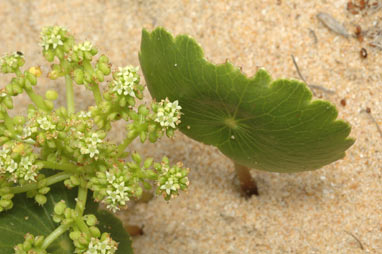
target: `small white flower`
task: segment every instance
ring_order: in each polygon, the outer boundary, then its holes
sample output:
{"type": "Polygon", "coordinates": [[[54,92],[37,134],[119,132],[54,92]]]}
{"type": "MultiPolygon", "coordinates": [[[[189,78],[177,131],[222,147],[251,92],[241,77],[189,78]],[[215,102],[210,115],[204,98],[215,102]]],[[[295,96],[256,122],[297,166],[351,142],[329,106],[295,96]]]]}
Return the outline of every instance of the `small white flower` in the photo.
{"type": "Polygon", "coordinates": [[[6,171],[10,173],[11,173],[15,172],[18,167],[18,165],[14,160],[9,157],[8,157],[6,161],[6,166],[7,164],[6,171]]]}
{"type": "Polygon", "coordinates": [[[158,122],[162,127],[169,128],[167,127],[175,128],[180,123],[180,119],[181,113],[180,114],[181,106],[178,105],[178,101],[170,102],[166,97],[166,100],[162,100],[159,104],[159,106],[154,121],[158,122]]]}
{"type": "Polygon", "coordinates": [[[78,148],[80,148],[81,155],[82,154],[89,154],[90,158],[94,158],[93,157],[96,159],[98,158],[97,155],[99,154],[99,150],[98,146],[101,142],[102,144],[102,139],[100,139],[100,135],[96,133],[87,133],[87,135],[85,138],[82,133],[79,133],[79,139],[80,141],[76,144],[78,148]]]}
{"type": "Polygon", "coordinates": [[[84,112],[86,111],[80,111],[78,117],[81,118],[90,118],[91,116],[91,112],[90,111],[84,112]]]}
{"type": "Polygon", "coordinates": [[[121,175],[117,178],[113,172],[106,172],[106,179],[108,183],[106,192],[107,196],[105,198],[103,202],[107,204],[107,208],[115,212],[119,210],[119,206],[125,206],[128,200],[129,201],[130,200],[129,196],[131,195],[132,191],[131,187],[126,186],[126,176],[121,175]]]}
{"type": "Polygon", "coordinates": [[[56,125],[52,124],[47,118],[47,117],[43,116],[45,117],[42,117],[37,119],[37,123],[38,123],[40,128],[47,131],[52,129],[52,130],[56,128],[56,125]]]}
{"type": "Polygon", "coordinates": [[[102,241],[100,239],[96,238],[92,237],[88,246],[88,250],[83,254],[113,254],[116,252],[117,248],[117,243],[109,237],[102,241]]]}
{"type": "Polygon", "coordinates": [[[48,50],[50,47],[54,49],[56,49],[58,46],[63,45],[63,39],[61,35],[62,32],[66,32],[66,29],[62,27],[56,26],[52,26],[54,27],[44,27],[41,33],[41,41],[42,39],[41,46],[45,49],[43,50],[48,50]]]}
{"type": "Polygon", "coordinates": [[[139,83],[140,79],[138,73],[137,75],[138,67],[135,68],[131,66],[127,66],[123,68],[120,67],[118,72],[116,74],[116,80],[115,78],[112,84],[112,91],[116,92],[120,95],[128,95],[134,97],[135,95],[134,90],[134,86],[139,83]]]}
{"type": "Polygon", "coordinates": [[[17,67],[17,66],[19,59],[23,59],[24,58],[23,54],[20,54],[16,52],[12,54],[7,54],[0,58],[0,66],[5,64],[6,65],[10,67],[17,67]]]}
{"type": "Polygon", "coordinates": [[[171,198],[177,195],[180,190],[183,190],[188,186],[189,182],[187,175],[188,174],[188,170],[183,168],[181,164],[177,164],[177,165],[170,168],[169,167],[167,163],[162,163],[161,173],[159,177],[158,184],[158,188],[160,192],[162,192],[166,199],[167,198],[171,198]]]}
{"type": "Polygon", "coordinates": [[[93,47],[92,43],[88,41],[83,42],[85,43],[81,43],[73,47],[74,50],[89,51],[91,51],[93,47]]]}

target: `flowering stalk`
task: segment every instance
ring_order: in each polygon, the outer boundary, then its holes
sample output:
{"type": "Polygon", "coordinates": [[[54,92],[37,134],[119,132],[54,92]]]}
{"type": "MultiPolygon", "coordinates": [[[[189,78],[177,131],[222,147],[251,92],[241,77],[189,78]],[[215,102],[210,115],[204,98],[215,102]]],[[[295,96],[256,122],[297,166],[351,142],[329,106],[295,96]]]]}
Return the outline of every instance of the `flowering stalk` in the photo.
{"type": "Polygon", "coordinates": [[[61,182],[68,188],[78,188],[75,209],[69,208],[63,200],[54,206],[53,221],[59,224],[57,228],[47,236],[26,235],[25,242],[15,247],[15,253],[46,253],[48,247],[63,233],[68,232],[76,253],[96,253],[113,254],[119,246],[106,231],[102,233],[96,226],[97,218],[92,214],[85,214],[88,193],[97,201],[105,204],[106,208],[114,212],[125,206],[130,199],[139,199],[144,191],[156,187],[156,192],[168,200],[175,197],[188,186],[187,170],[180,162],[172,166],[165,156],[161,163],[155,163],[152,158],[143,159],[138,153],[132,153],[128,159],[125,151],[134,139],[139,138],[141,142],[155,142],[164,135],[172,137],[180,121],[181,107],[177,101],[171,102],[167,99],[136,107],[136,100],[142,100],[144,87],[141,83],[137,67],[130,66],[122,67],[112,70],[108,57],[101,55],[97,58],[98,50],[91,42],[76,43],[74,38],[65,28],[54,26],[44,28],[41,34],[43,53],[46,60],[52,63],[48,77],[52,79],[65,78],[67,107],[55,108],[53,103],[59,96],[55,90],[47,90],[45,97],[36,93],[34,89],[42,73],[40,67],[32,67],[23,72],[20,68],[25,64],[24,56],[21,52],[6,55],[0,59],[0,72],[15,75],[6,87],[0,90],[0,212],[12,209],[13,205],[12,199],[16,194],[25,193],[27,197],[32,198],[41,206],[47,202],[47,195],[54,184],[61,182]],[[86,111],[76,111],[74,96],[75,85],[83,85],[93,93],[96,104],[92,106],[86,111]],[[112,122],[123,119],[127,124],[126,137],[120,145],[109,143],[106,138],[112,122]],[[29,105],[26,116],[10,117],[7,111],[13,108],[13,97],[26,92],[33,103],[29,105]],[[46,176],[46,168],[49,173],[53,171],[54,175],[46,176]]]}
{"type": "Polygon", "coordinates": [[[75,112],[75,108],[74,97],[73,86],[71,77],[69,75],[65,75],[66,90],[66,94],[67,104],[68,113],[71,114],[75,112]]]}

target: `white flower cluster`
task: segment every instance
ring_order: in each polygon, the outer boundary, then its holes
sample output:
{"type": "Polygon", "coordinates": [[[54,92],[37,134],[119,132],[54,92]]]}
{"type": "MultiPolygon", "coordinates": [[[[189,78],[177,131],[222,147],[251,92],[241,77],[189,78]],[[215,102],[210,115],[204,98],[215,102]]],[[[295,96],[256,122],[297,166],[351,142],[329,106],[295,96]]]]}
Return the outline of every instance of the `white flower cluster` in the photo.
{"type": "Polygon", "coordinates": [[[15,162],[11,157],[11,149],[3,147],[1,151],[0,149],[0,172],[3,173],[7,173],[5,172],[12,173],[18,168],[18,163],[15,162]]]}
{"type": "Polygon", "coordinates": [[[37,166],[33,164],[35,160],[35,158],[31,156],[25,156],[21,158],[18,169],[13,173],[13,179],[15,183],[17,180],[18,179],[23,179],[28,182],[35,181],[35,179],[37,175],[37,166]]]}
{"type": "Polygon", "coordinates": [[[41,33],[41,39],[42,41],[40,45],[45,49],[43,50],[48,50],[49,48],[56,49],[57,47],[58,46],[63,45],[63,41],[62,34],[66,32],[67,31],[65,28],[57,26],[54,26],[50,27],[44,27],[41,33]]]}
{"type": "Polygon", "coordinates": [[[99,154],[98,144],[102,143],[102,139],[100,139],[100,135],[94,132],[91,133],[89,133],[85,136],[81,136],[79,137],[78,148],[80,148],[80,150],[81,154],[85,154],[83,155],[89,154],[90,158],[96,157],[94,158],[97,159],[97,155],[99,154]]]}
{"type": "Polygon", "coordinates": [[[162,164],[162,172],[159,178],[158,185],[159,189],[165,196],[166,197],[171,198],[177,195],[179,190],[183,190],[189,185],[189,181],[187,175],[188,171],[187,169],[183,169],[181,164],[179,162],[179,164],[175,166],[170,168],[168,164],[162,164]]]}
{"type": "Polygon", "coordinates": [[[52,123],[52,122],[48,120],[46,116],[42,116],[44,117],[41,117],[37,119],[37,123],[38,123],[40,128],[46,131],[53,130],[56,128],[56,125],[52,123]]]}
{"type": "Polygon", "coordinates": [[[81,110],[78,114],[78,116],[79,118],[88,119],[91,117],[91,111],[86,111],[88,112],[82,111],[81,110]]]}
{"type": "Polygon", "coordinates": [[[15,53],[8,55],[6,55],[0,58],[0,66],[5,65],[14,68],[18,66],[18,63],[19,59],[23,59],[24,57],[22,53],[15,52],[15,53]]]}
{"type": "Polygon", "coordinates": [[[154,121],[158,122],[161,126],[166,128],[170,127],[175,128],[180,123],[180,119],[181,113],[180,114],[181,106],[178,105],[178,101],[176,99],[174,102],[170,102],[167,97],[166,99],[161,101],[158,108],[154,121]]]}
{"type": "Polygon", "coordinates": [[[109,237],[106,237],[103,241],[97,238],[92,237],[88,246],[88,250],[83,254],[113,254],[116,252],[117,248],[117,243],[109,237]]]}
{"type": "Polygon", "coordinates": [[[106,204],[107,202],[107,208],[115,212],[119,210],[119,206],[125,206],[127,201],[130,201],[129,196],[131,192],[131,188],[127,186],[126,185],[126,177],[122,175],[121,175],[117,177],[114,173],[106,172],[106,178],[108,185],[107,184],[107,189],[106,191],[107,195],[104,201],[106,204]]]}
{"type": "Polygon", "coordinates": [[[87,41],[83,42],[85,43],[81,43],[79,44],[74,46],[73,49],[75,51],[81,50],[82,51],[91,51],[93,47],[93,44],[91,42],[87,41]]]}
{"type": "Polygon", "coordinates": [[[120,95],[129,95],[133,97],[135,96],[134,89],[135,84],[139,84],[140,78],[137,72],[138,72],[139,67],[127,66],[123,68],[119,67],[119,71],[116,73],[116,77],[113,82],[113,91],[118,93],[120,95]]]}
{"type": "Polygon", "coordinates": [[[10,179],[15,182],[19,180],[24,180],[29,182],[34,181],[37,175],[37,171],[38,167],[34,165],[35,157],[31,155],[21,157],[20,161],[16,162],[11,156],[12,152],[11,149],[3,147],[0,151],[0,173],[3,174],[8,173],[11,175],[10,179]]]}

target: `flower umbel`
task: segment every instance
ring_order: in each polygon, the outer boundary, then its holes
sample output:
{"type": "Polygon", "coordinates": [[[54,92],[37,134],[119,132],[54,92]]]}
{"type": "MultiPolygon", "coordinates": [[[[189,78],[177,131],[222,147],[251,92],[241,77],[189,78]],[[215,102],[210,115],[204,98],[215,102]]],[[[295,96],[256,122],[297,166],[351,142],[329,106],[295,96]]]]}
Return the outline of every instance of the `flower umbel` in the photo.
{"type": "Polygon", "coordinates": [[[41,46],[46,50],[51,49],[49,48],[56,49],[58,45],[59,46],[64,44],[64,39],[66,35],[67,31],[65,28],[57,26],[52,26],[48,27],[44,27],[41,33],[41,37],[42,43],[41,41],[41,46]]]}
{"type": "Polygon", "coordinates": [[[23,65],[25,62],[23,54],[20,52],[15,52],[15,53],[7,55],[4,56],[0,58],[0,71],[4,73],[9,73],[13,72],[23,65]]]}
{"type": "Polygon", "coordinates": [[[113,88],[112,90],[116,92],[120,95],[129,95],[133,97],[135,96],[134,90],[136,84],[139,84],[140,78],[138,74],[137,73],[139,67],[127,66],[123,68],[120,67],[118,72],[116,72],[114,81],[113,82],[113,88]]]}
{"type": "Polygon", "coordinates": [[[178,105],[178,101],[176,99],[174,102],[170,102],[167,97],[165,100],[163,100],[159,103],[154,121],[158,122],[161,126],[166,128],[170,127],[175,129],[178,124],[180,123],[180,119],[181,113],[180,114],[181,106],[178,105]]]}
{"type": "Polygon", "coordinates": [[[101,239],[95,238],[91,238],[88,248],[88,250],[83,254],[113,254],[116,252],[118,244],[107,234],[102,234],[101,239]]]}
{"type": "Polygon", "coordinates": [[[164,157],[162,162],[160,165],[156,164],[156,168],[160,173],[158,180],[158,187],[157,192],[162,193],[166,200],[168,200],[178,195],[178,190],[185,190],[189,184],[188,175],[189,170],[183,167],[182,163],[178,163],[174,166],[171,167],[169,166],[167,157],[164,157]]]}

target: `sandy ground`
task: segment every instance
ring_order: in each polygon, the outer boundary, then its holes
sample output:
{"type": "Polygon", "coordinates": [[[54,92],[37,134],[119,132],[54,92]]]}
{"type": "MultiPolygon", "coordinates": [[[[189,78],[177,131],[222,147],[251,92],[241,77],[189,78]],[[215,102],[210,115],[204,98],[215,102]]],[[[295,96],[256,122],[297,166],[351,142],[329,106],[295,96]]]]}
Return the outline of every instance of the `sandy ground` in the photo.
{"type": "MultiPolygon", "coordinates": [[[[171,202],[165,202],[160,196],[147,204],[132,205],[128,211],[120,215],[131,224],[144,225],[144,236],[134,237],[134,248],[136,254],[167,253],[213,253],[382,253],[382,186],[381,177],[382,153],[381,136],[375,124],[382,125],[382,78],[381,51],[368,45],[368,39],[361,42],[354,38],[345,38],[332,32],[316,19],[316,14],[321,11],[330,13],[353,33],[357,24],[364,29],[379,26],[375,23],[382,18],[382,11],[372,14],[354,15],[346,11],[347,0],[329,1],[276,0],[218,1],[139,0],[124,1],[88,0],[52,1],[0,0],[0,54],[19,50],[25,53],[28,66],[45,63],[40,55],[39,32],[43,26],[55,24],[66,26],[81,40],[92,40],[102,52],[108,55],[115,67],[129,64],[138,65],[138,54],[141,28],[152,29],[157,26],[163,26],[175,34],[187,33],[196,38],[205,50],[206,57],[217,64],[227,59],[241,67],[246,74],[253,75],[258,67],[264,67],[276,78],[284,77],[299,78],[290,56],[293,54],[307,82],[335,91],[333,95],[315,89],[317,96],[329,100],[338,107],[340,117],[350,122],[353,127],[351,135],[357,139],[356,143],[347,153],[346,158],[316,171],[296,174],[282,174],[252,171],[259,185],[260,196],[246,200],[239,195],[232,163],[214,148],[197,143],[178,133],[174,140],[164,139],[156,145],[134,143],[131,149],[159,158],[167,154],[172,162],[181,161],[191,169],[189,191],[171,202]],[[369,52],[366,60],[359,56],[362,46],[369,52]],[[360,112],[367,107],[371,108],[371,114],[360,112]],[[347,100],[345,107],[339,102],[343,99],[347,100]]],[[[52,86],[62,91],[63,81],[48,82],[42,78],[40,91],[52,86]]],[[[78,101],[84,109],[89,104],[86,92],[77,88],[78,101]]],[[[115,132],[114,139],[118,140],[124,132],[115,132]]],[[[5,85],[8,78],[1,77],[1,86],[5,85]]],[[[21,99],[19,105],[25,105],[25,100],[21,99]]]]}

